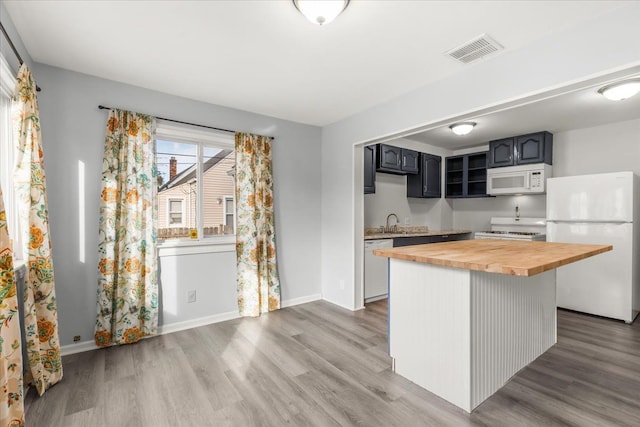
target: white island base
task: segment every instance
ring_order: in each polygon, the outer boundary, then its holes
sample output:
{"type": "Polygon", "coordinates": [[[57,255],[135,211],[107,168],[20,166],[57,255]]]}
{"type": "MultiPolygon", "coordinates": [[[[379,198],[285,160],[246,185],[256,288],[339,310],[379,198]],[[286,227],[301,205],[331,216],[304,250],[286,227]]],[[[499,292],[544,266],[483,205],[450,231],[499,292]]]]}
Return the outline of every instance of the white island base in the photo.
{"type": "Polygon", "coordinates": [[[504,385],[512,376],[547,350],[556,342],[556,306],[555,269],[527,277],[446,267],[391,258],[389,272],[389,346],[395,372],[466,411],[470,412],[504,385]]]}

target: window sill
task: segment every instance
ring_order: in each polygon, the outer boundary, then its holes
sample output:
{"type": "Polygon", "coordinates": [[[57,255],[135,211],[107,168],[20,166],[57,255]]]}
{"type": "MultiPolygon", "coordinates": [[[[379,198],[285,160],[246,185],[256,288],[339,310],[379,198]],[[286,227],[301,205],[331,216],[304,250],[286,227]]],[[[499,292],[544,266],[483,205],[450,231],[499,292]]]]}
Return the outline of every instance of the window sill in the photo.
{"type": "Polygon", "coordinates": [[[226,236],[213,237],[197,240],[184,239],[168,240],[159,243],[159,257],[182,255],[207,253],[226,252],[235,252],[236,248],[236,235],[224,235],[226,236]]]}

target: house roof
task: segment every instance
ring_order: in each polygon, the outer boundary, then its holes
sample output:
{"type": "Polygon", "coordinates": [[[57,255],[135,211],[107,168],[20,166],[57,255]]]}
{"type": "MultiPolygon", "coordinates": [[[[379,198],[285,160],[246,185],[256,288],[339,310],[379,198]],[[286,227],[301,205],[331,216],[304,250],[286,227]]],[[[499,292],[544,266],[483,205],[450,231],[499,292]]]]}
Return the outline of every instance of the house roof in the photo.
{"type": "MultiPolygon", "coordinates": [[[[195,164],[190,167],[177,174],[174,178],[161,185],[158,189],[158,193],[188,182],[193,179],[196,180],[196,166],[195,164]]],[[[203,164],[203,174],[233,153],[233,150],[222,150],[212,157],[203,164]]]]}

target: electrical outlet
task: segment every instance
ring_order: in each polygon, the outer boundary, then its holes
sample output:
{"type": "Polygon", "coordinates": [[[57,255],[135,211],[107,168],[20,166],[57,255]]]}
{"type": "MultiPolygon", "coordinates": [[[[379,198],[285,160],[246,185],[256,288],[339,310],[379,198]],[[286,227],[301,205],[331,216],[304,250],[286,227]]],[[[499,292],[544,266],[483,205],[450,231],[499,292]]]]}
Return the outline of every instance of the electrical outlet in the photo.
{"type": "Polygon", "coordinates": [[[339,280],[339,285],[341,290],[344,290],[345,288],[345,281],[343,280],[339,280]]]}
{"type": "Polygon", "coordinates": [[[79,335],[75,336],[73,338],[74,343],[75,342],[77,342],[81,340],[81,336],[79,335]]]}
{"type": "Polygon", "coordinates": [[[411,218],[407,216],[407,217],[404,218],[404,225],[410,225],[411,223],[411,218]]]}
{"type": "Polygon", "coordinates": [[[196,301],[196,290],[191,290],[187,292],[187,303],[195,303],[196,301]]]}

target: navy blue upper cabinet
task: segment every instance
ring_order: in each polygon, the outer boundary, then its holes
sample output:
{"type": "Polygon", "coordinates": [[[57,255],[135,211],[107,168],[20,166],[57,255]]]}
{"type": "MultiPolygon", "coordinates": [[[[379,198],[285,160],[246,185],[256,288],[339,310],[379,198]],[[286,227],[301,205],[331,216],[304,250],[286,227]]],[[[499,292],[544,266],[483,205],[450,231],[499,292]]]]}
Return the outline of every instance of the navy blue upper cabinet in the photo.
{"type": "Polygon", "coordinates": [[[445,160],[445,198],[464,198],[487,197],[486,191],[487,185],[487,152],[478,152],[469,154],[447,157],[445,160]]]}
{"type": "Polygon", "coordinates": [[[488,166],[492,168],[494,167],[513,166],[515,163],[514,137],[499,140],[491,141],[489,144],[489,162],[488,166]]]}
{"type": "Polygon", "coordinates": [[[411,173],[416,174],[419,172],[420,166],[420,159],[419,152],[412,150],[402,148],[402,170],[407,173],[411,173]]]}
{"type": "Polygon", "coordinates": [[[402,157],[402,148],[379,143],[377,150],[377,171],[397,173],[401,173],[402,157]]]}
{"type": "Polygon", "coordinates": [[[553,135],[547,131],[543,131],[530,134],[517,136],[493,141],[489,142],[489,160],[488,164],[489,168],[530,164],[541,163],[552,164],[552,151],[553,135]]]}
{"type": "Polygon", "coordinates": [[[376,145],[364,146],[364,194],[371,194],[375,193],[376,167],[376,145]]]}
{"type": "Polygon", "coordinates": [[[407,197],[422,198],[441,198],[441,157],[426,153],[419,153],[420,164],[419,173],[414,175],[407,175],[407,197]]]}
{"type": "Polygon", "coordinates": [[[552,164],[552,147],[553,135],[546,131],[515,137],[515,147],[517,159],[517,164],[528,164],[543,163],[552,164]]]}
{"type": "Polygon", "coordinates": [[[397,174],[417,174],[419,171],[419,152],[402,148],[385,144],[378,144],[377,149],[376,171],[397,174]]]}

